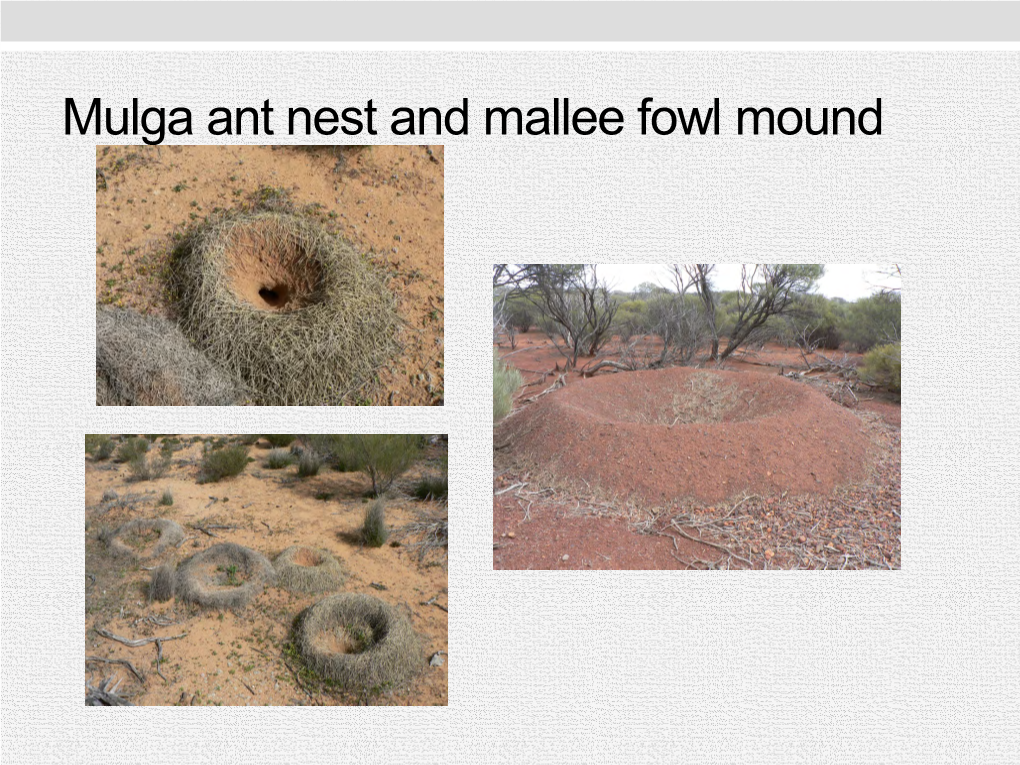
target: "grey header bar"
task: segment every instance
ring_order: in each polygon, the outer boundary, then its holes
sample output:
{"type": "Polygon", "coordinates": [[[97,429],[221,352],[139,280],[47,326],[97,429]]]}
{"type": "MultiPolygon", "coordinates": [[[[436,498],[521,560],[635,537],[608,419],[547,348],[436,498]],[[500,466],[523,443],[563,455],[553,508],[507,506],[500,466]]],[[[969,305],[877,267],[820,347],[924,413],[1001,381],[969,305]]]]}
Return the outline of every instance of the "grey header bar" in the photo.
{"type": "Polygon", "coordinates": [[[797,2],[618,2],[476,2],[307,2],[34,2],[0,1],[1,42],[588,42],[1010,42],[1020,40],[1020,4],[1013,2],[899,2],[797,2]]]}

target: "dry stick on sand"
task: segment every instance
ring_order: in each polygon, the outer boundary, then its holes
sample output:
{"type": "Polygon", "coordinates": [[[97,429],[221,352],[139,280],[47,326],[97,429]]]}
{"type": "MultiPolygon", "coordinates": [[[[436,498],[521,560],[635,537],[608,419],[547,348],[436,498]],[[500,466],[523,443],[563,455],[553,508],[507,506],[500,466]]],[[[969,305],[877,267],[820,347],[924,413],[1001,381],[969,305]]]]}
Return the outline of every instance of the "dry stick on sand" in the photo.
{"type": "Polygon", "coordinates": [[[125,638],[114,634],[102,628],[94,627],[95,632],[101,636],[121,643],[130,647],[139,647],[159,641],[167,641],[180,639],[186,637],[188,633],[183,633],[179,635],[164,637],[157,637],[134,639],[125,638]]]}
{"type": "Polygon", "coordinates": [[[110,659],[92,656],[86,656],[85,663],[94,663],[117,664],[124,666],[131,671],[140,682],[145,683],[145,677],[131,662],[125,659],[110,659]]]}

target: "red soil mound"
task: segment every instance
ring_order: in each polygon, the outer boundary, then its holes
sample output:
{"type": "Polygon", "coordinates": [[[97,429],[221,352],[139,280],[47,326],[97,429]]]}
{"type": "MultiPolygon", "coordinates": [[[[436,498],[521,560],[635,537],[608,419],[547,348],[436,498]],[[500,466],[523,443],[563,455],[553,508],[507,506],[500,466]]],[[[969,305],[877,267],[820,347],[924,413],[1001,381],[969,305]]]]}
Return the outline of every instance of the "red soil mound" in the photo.
{"type": "Polygon", "coordinates": [[[566,487],[580,491],[589,488],[617,497],[660,506],[686,500],[708,503],[722,501],[748,491],[761,494],[827,494],[837,486],[863,479],[869,463],[870,442],[856,417],[810,387],[782,377],[752,373],[709,372],[680,368],[602,376],[571,383],[502,422],[496,432],[496,445],[515,468],[543,473],[566,487]]]}

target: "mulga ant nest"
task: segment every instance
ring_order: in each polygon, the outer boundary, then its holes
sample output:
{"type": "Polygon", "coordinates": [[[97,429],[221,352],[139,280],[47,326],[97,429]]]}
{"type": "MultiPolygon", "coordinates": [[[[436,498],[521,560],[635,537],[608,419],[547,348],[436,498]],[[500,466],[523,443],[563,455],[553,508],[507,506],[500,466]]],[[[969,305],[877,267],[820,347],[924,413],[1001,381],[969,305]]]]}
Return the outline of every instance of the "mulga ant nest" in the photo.
{"type": "Polygon", "coordinates": [[[241,608],[262,593],[265,585],[274,582],[275,573],[271,562],[260,553],[233,543],[222,543],[213,546],[185,561],[177,570],[174,589],[179,598],[202,606],[219,609],[232,609],[241,608]]]}
{"type": "Polygon", "coordinates": [[[345,581],[346,576],[339,561],[329,551],[302,546],[293,546],[284,550],[275,560],[273,565],[277,575],[277,586],[294,592],[313,593],[340,589],[345,581]]]}
{"type": "Polygon", "coordinates": [[[173,250],[168,271],[168,293],[183,331],[213,360],[245,383],[256,405],[333,405],[349,403],[353,396],[370,388],[375,373],[397,350],[398,318],[393,295],[387,290],[384,280],[352,246],[314,221],[292,214],[262,211],[221,217],[191,231],[173,250]]]}
{"type": "Polygon", "coordinates": [[[330,596],[313,605],[306,611],[297,631],[297,644],[306,665],[320,676],[337,682],[346,688],[394,687],[405,683],[425,665],[420,642],[406,617],[383,601],[367,595],[346,593],[330,596]]]}
{"type": "Polygon", "coordinates": [[[125,523],[113,531],[103,535],[103,539],[112,555],[134,558],[140,560],[155,558],[163,554],[167,549],[175,547],[186,537],[182,527],[174,521],[161,518],[138,519],[125,523]]]}
{"type": "Polygon", "coordinates": [[[201,405],[218,406],[235,404],[243,399],[242,386],[193,347],[177,326],[165,319],[128,310],[98,307],[96,317],[96,405],[114,405],[170,406],[201,405]]]}

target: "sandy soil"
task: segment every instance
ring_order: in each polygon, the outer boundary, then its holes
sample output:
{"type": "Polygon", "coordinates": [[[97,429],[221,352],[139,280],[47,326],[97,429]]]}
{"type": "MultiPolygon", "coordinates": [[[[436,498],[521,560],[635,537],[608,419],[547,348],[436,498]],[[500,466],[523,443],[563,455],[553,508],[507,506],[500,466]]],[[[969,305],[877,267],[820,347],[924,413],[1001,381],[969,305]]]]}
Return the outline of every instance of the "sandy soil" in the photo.
{"type": "Polygon", "coordinates": [[[337,156],[329,151],[286,146],[99,146],[97,150],[97,229],[96,304],[130,307],[146,313],[166,313],[160,276],[171,235],[221,209],[243,208],[263,197],[284,191],[297,206],[315,205],[350,240],[388,273],[388,287],[397,296],[399,313],[408,326],[401,339],[405,351],[380,374],[383,384],[369,403],[376,405],[439,405],[443,403],[444,373],[444,149],[440,146],[378,146],[337,156]]]}
{"type": "Polygon", "coordinates": [[[898,399],[875,392],[864,392],[859,407],[843,408],[824,395],[832,376],[783,377],[806,369],[798,351],[771,345],[734,357],[717,376],[715,366],[700,365],[718,381],[709,398],[714,405],[691,421],[658,389],[680,377],[689,384],[700,373],[688,369],[621,373],[601,372],[588,379],[574,370],[563,376],[564,360],[544,336],[533,333],[519,336],[516,349],[503,348],[500,353],[523,373],[525,385],[518,393],[515,413],[494,430],[494,568],[898,568],[900,559],[900,420],[898,399]],[[736,405],[719,394],[733,386],[736,405]],[[559,380],[562,387],[540,396],[559,380]]]}
{"type": "MultiPolygon", "coordinates": [[[[417,540],[394,533],[389,544],[375,549],[362,546],[357,537],[365,507],[362,495],[371,485],[363,475],[323,469],[317,477],[297,479],[295,467],[271,471],[264,466],[268,445],[263,441],[251,448],[252,461],[241,476],[215,483],[196,483],[203,443],[220,437],[181,436],[184,447],[174,453],[172,468],[164,479],[130,483],[127,465],[85,458],[86,657],[129,660],[146,678],[143,684],[123,665],[86,663],[85,680],[114,675],[122,680],[121,690],[137,705],[337,705],[342,704],[447,705],[447,574],[444,549],[421,562],[411,545],[417,540]],[[149,568],[163,561],[179,562],[219,542],[235,542],[273,558],[290,545],[304,545],[326,549],[339,559],[348,576],[342,591],[373,595],[403,611],[422,640],[420,676],[408,687],[373,692],[343,693],[328,689],[304,672],[299,659],[288,646],[295,617],[323,595],[297,595],[271,586],[249,606],[237,612],[205,610],[180,602],[148,603],[149,568]],[[98,537],[101,530],[115,528],[132,518],[169,518],[184,527],[187,537],[181,546],[156,560],[113,558],[98,537]],[[97,627],[130,639],[186,634],[185,638],[163,643],[162,680],[157,673],[155,644],[132,648],[96,634],[97,627]],[[166,488],[174,494],[172,507],[156,504],[166,488]],[[431,655],[443,651],[443,666],[428,666],[431,655]]],[[[411,499],[403,489],[423,474],[437,474],[445,449],[442,442],[398,482],[395,496],[387,501],[387,522],[394,531],[425,513],[445,519],[445,506],[411,499]]]]}

